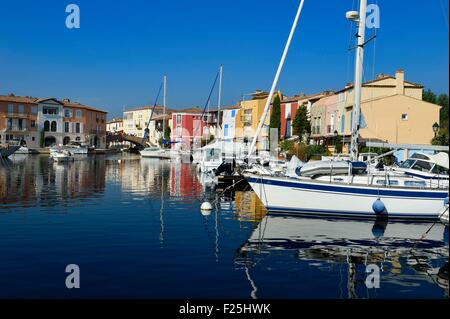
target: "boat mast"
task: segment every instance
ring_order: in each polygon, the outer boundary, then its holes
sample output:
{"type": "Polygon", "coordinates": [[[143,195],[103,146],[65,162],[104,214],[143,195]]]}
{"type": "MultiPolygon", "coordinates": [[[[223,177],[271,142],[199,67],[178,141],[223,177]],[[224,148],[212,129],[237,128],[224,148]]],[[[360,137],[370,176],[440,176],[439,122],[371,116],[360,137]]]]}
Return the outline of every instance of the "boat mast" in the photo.
{"type": "Polygon", "coordinates": [[[164,147],[165,130],[165,126],[166,106],[166,83],[167,77],[165,74],[163,82],[163,123],[162,140],[162,147],[164,147]]]}
{"type": "Polygon", "coordinates": [[[268,97],[265,106],[264,111],[260,119],[256,132],[249,149],[248,157],[250,157],[254,150],[257,140],[257,139],[260,134],[269,110],[273,95],[277,85],[279,77],[285,61],[292,39],[296,29],[301,11],[303,6],[304,0],[301,0],[293,23],[283,54],[279,65],[268,97]]]}
{"type": "Polygon", "coordinates": [[[221,103],[222,79],[222,75],[223,69],[222,65],[220,65],[219,76],[219,81],[218,100],[218,109],[217,122],[216,127],[215,138],[218,138],[220,121],[220,113],[221,103]]]}
{"type": "Polygon", "coordinates": [[[356,52],[355,65],[354,92],[354,106],[352,112],[352,130],[350,150],[351,157],[352,161],[358,161],[359,127],[360,129],[361,106],[361,90],[362,86],[363,64],[364,53],[365,37],[366,15],[366,10],[367,0],[360,0],[360,10],[358,18],[356,21],[358,27],[356,52]]]}

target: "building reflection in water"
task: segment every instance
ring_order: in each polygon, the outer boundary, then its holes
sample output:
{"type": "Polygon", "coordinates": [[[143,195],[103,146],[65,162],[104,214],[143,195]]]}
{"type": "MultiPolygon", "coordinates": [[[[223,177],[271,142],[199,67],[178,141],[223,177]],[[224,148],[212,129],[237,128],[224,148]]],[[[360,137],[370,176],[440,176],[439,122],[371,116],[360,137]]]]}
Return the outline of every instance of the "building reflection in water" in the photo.
{"type": "Polygon", "coordinates": [[[252,268],[257,267],[265,259],[272,254],[276,256],[281,253],[290,256],[291,262],[299,261],[307,264],[318,271],[323,271],[327,264],[330,268],[334,264],[346,266],[346,279],[339,287],[341,298],[357,298],[370,296],[358,296],[363,291],[368,292],[365,286],[366,266],[370,264],[377,264],[381,271],[381,286],[387,283],[405,287],[418,284],[417,281],[424,281],[434,284],[443,289],[443,295],[448,297],[448,228],[441,224],[435,224],[424,240],[418,241],[431,225],[422,223],[408,223],[377,221],[370,222],[363,221],[320,219],[267,215],[254,230],[251,236],[237,251],[235,259],[236,268],[245,270],[251,289],[250,295],[256,299],[256,291],[261,290],[257,283],[257,278],[251,278],[252,268]]]}
{"type": "Polygon", "coordinates": [[[195,176],[195,170],[191,165],[173,161],[148,158],[141,158],[134,156],[124,156],[106,159],[106,170],[107,182],[121,185],[122,191],[129,192],[133,192],[136,196],[140,195],[151,194],[158,196],[161,194],[161,188],[164,188],[164,197],[170,196],[179,197],[201,196],[201,186],[195,176]],[[161,182],[164,178],[164,184],[161,182]]]}
{"type": "Polygon", "coordinates": [[[67,163],[55,163],[46,156],[35,156],[31,157],[16,155],[9,159],[2,159],[0,163],[0,208],[28,207],[37,206],[54,206],[66,202],[78,199],[92,197],[97,194],[101,195],[104,191],[105,187],[105,165],[104,161],[82,159],[67,163]]]}

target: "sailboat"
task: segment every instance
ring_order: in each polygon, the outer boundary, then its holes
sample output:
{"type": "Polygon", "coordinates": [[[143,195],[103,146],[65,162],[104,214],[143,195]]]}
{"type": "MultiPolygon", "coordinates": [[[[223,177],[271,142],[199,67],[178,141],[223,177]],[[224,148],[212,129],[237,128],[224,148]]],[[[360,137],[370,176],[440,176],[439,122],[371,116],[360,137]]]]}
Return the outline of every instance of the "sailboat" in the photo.
{"type": "MultiPolygon", "coordinates": [[[[358,143],[361,112],[361,94],[363,63],[366,10],[367,0],[360,0],[360,13],[353,11],[347,13],[347,18],[358,23],[358,27],[355,66],[355,104],[353,110],[353,119],[351,145],[351,160],[346,163],[346,167],[341,167],[341,163],[330,161],[323,161],[313,165],[321,167],[328,167],[328,172],[319,175],[279,176],[272,174],[253,173],[249,171],[243,174],[255,192],[270,213],[298,214],[303,215],[330,215],[344,217],[384,217],[405,219],[438,220],[443,207],[448,204],[448,183],[431,183],[427,185],[420,184],[421,178],[398,171],[369,172],[364,163],[358,162],[358,143]],[[333,172],[333,166],[339,167],[333,172]]],[[[263,113],[249,151],[251,155],[254,148],[266,116],[270,107],[270,103],[302,9],[304,0],[302,0],[298,10],[263,113]]]]}
{"type": "MultiPolygon", "coordinates": [[[[140,153],[141,157],[150,158],[169,159],[177,156],[177,153],[171,150],[167,150],[159,146],[149,146],[151,147],[147,147],[140,151],[140,153]]],[[[163,92],[164,90],[163,97],[163,118],[162,141],[164,142],[165,123],[166,107],[166,86],[167,78],[168,77],[164,76],[163,85],[163,92]]],[[[148,122],[149,125],[151,118],[153,115],[154,109],[150,118],[148,122]]],[[[156,101],[155,104],[156,106],[156,101]]]]}

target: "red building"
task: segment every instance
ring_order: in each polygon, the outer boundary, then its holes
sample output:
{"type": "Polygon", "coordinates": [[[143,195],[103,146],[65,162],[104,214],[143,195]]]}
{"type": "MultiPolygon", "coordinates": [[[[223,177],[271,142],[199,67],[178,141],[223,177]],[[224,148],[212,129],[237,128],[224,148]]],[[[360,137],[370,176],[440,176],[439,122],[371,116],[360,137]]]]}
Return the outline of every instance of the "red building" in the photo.
{"type": "Polygon", "coordinates": [[[174,110],[172,114],[171,123],[172,130],[171,131],[171,140],[174,144],[173,143],[173,147],[177,149],[182,149],[186,150],[191,149],[194,143],[199,143],[199,146],[203,137],[208,135],[207,125],[202,119],[202,110],[198,108],[189,108],[191,109],[178,110],[174,110]]]}
{"type": "Polygon", "coordinates": [[[280,135],[281,139],[289,138],[293,136],[293,129],[292,124],[296,115],[296,113],[300,106],[305,105],[309,114],[312,104],[317,101],[321,98],[326,95],[326,92],[310,95],[301,95],[283,99],[280,104],[281,116],[280,114],[281,130],[280,135]]]}

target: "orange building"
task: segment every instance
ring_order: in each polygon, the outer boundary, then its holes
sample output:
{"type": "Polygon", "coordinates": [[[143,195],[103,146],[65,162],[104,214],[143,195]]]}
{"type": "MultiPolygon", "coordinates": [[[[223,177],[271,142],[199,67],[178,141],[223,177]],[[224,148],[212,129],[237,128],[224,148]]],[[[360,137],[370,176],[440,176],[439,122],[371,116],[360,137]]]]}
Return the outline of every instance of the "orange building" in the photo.
{"type": "Polygon", "coordinates": [[[106,145],[106,130],[107,112],[65,99],[61,101],[54,98],[37,98],[26,96],[18,96],[10,95],[6,96],[0,95],[0,143],[7,143],[11,140],[20,140],[22,144],[31,148],[46,147],[63,144],[64,145],[72,141],[75,141],[99,148],[104,148],[106,145]]]}

